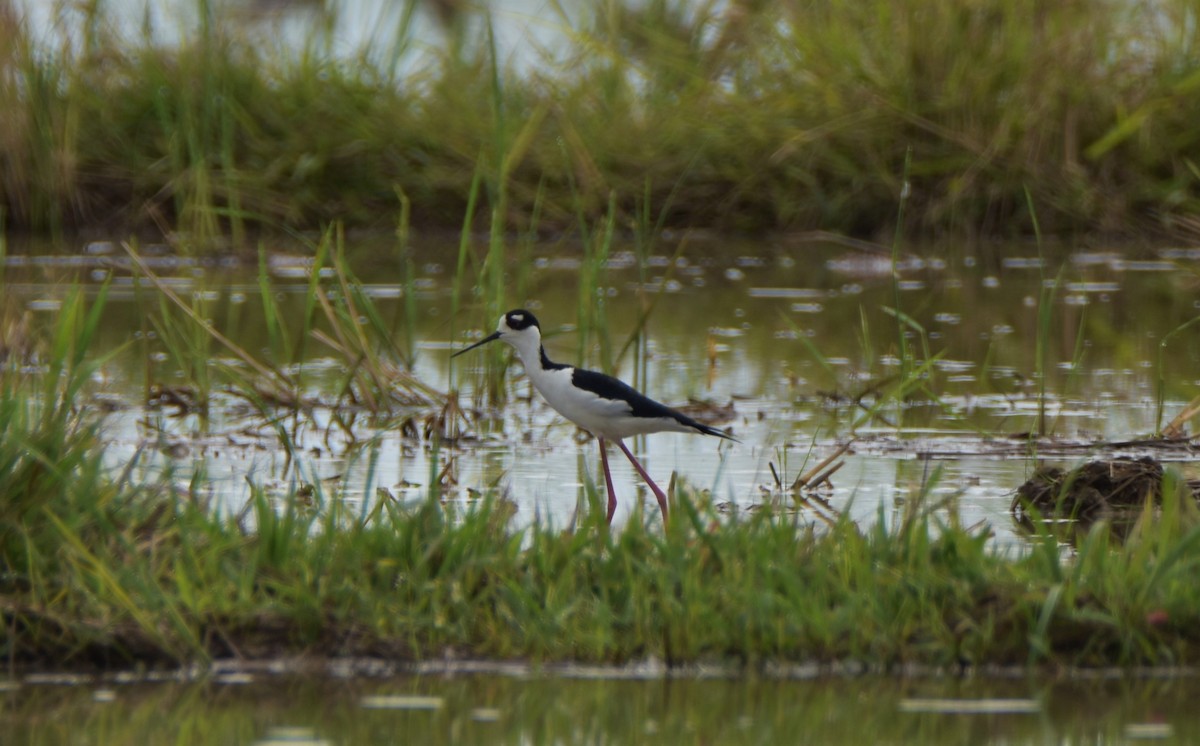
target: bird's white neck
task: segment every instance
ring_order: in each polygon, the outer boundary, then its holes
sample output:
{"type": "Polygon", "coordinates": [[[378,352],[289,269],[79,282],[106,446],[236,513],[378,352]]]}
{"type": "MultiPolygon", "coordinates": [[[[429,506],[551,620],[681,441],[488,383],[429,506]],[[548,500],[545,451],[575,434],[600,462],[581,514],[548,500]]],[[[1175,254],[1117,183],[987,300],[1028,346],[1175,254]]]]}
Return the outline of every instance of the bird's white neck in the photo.
{"type": "Polygon", "coordinates": [[[540,335],[529,335],[527,336],[519,336],[508,341],[513,346],[527,371],[543,371],[543,353],[540,335]]]}

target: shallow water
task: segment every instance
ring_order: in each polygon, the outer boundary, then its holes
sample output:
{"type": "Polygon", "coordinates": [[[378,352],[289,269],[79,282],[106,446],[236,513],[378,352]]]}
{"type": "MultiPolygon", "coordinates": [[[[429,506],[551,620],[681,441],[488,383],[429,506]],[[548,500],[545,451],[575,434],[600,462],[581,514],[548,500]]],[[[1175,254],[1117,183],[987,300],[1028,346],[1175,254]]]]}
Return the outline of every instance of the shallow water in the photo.
{"type": "MultiPolygon", "coordinates": [[[[653,304],[645,334],[636,338],[615,371],[653,397],[676,406],[694,398],[731,411],[714,422],[735,432],[739,445],[677,433],[638,438],[632,446],[661,485],[675,474],[726,510],[753,509],[770,500],[817,521],[816,507],[778,489],[772,466],[784,485],[853,438],[850,451],[820,497],[861,521],[889,520],[922,494],[946,503],[965,524],[989,523],[999,545],[1023,544],[1008,511],[1013,491],[1043,458],[1068,465],[1087,458],[1095,440],[1126,441],[1155,431],[1159,375],[1164,382],[1166,421],[1199,391],[1200,331],[1187,330],[1171,339],[1159,370],[1159,345],[1165,334],[1199,313],[1194,254],[1167,248],[1134,261],[1110,252],[1064,252],[1042,263],[1023,245],[977,253],[958,246],[929,247],[902,263],[893,284],[888,257],[825,244],[763,244],[693,241],[678,258],[616,250],[604,266],[597,290],[603,328],[589,331],[586,348],[576,327],[584,252],[573,244],[532,246],[511,261],[508,306],[524,306],[540,316],[551,358],[595,367],[622,347],[636,328],[638,309],[653,304]],[[896,306],[911,320],[903,332],[916,360],[934,360],[923,386],[914,388],[903,408],[888,404],[873,418],[853,398],[883,389],[900,368],[896,306]],[[1047,333],[1046,422],[1052,438],[1029,444],[1038,421],[1038,297],[1062,272],[1047,333]]],[[[539,400],[514,363],[504,404],[495,407],[480,392],[486,368],[497,360],[485,348],[450,362],[449,355],[493,328],[464,282],[463,311],[451,318],[454,247],[434,239],[419,242],[412,278],[402,278],[393,245],[370,238],[353,241],[351,262],[420,379],[443,391],[457,389],[472,417],[459,442],[441,447],[403,435],[396,416],[381,422],[351,410],[345,428],[332,427],[334,410],[319,406],[292,431],[300,457],[292,470],[273,428],[221,385],[214,386],[209,417],[146,407],[147,384],[186,384],[153,320],[160,312],[156,291],[132,280],[120,247],[104,242],[41,248],[37,258],[14,247],[5,268],[6,297],[36,325],[50,325],[71,280],[94,283],[116,266],[101,348],[123,350],[100,369],[94,406],[108,408],[104,428],[112,466],[148,479],[165,471],[185,485],[197,474],[220,508],[237,513],[256,484],[283,495],[297,480],[314,484],[319,499],[335,499],[366,513],[381,489],[399,500],[422,500],[437,473],[447,499],[464,503],[493,488],[516,502],[519,522],[539,518],[563,525],[587,505],[586,490],[600,483],[597,447],[539,400]]],[[[255,261],[195,260],[146,248],[152,269],[240,346],[270,359],[255,261]]],[[[309,267],[298,251],[274,246],[269,261],[272,291],[286,317],[302,314],[309,267]]],[[[345,363],[311,340],[302,373],[312,394],[331,402],[343,379],[345,363]]],[[[620,522],[645,498],[652,521],[655,505],[629,465],[613,452],[620,522]]],[[[212,344],[207,373],[220,369],[246,372],[243,365],[212,344]]],[[[1187,460],[1191,449],[1154,452],[1163,460],[1187,460]]],[[[1131,445],[1103,452],[1139,456],[1146,449],[1131,445]]]]}
{"type": "Polygon", "coordinates": [[[399,675],[363,678],[224,673],[198,681],[147,682],[136,677],[38,679],[0,689],[6,744],[36,746],[67,743],[281,744],[508,743],[680,743],[997,744],[1130,743],[1150,739],[1167,743],[1192,743],[1200,736],[1200,721],[1193,703],[1200,691],[1195,675],[1147,679],[1095,676],[1056,681],[1014,677],[940,677],[822,676],[807,672],[797,678],[728,678],[718,675],[663,678],[656,672],[575,669],[551,675],[516,666],[506,673],[399,675]]]}

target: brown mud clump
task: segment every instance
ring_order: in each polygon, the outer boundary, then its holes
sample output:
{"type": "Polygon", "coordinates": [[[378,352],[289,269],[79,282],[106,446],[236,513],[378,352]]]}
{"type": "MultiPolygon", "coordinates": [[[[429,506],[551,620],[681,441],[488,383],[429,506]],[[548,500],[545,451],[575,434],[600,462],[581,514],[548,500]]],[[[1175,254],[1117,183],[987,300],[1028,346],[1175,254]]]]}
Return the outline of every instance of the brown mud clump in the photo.
{"type": "MultiPolygon", "coordinates": [[[[1140,510],[1148,504],[1161,504],[1163,475],[1163,465],[1154,458],[1147,456],[1139,459],[1118,459],[1089,462],[1069,471],[1056,467],[1039,468],[1031,478],[1019,487],[1010,508],[1018,520],[1028,520],[1031,510],[1035,510],[1044,517],[1071,518],[1086,521],[1125,516],[1140,510]]],[[[1200,480],[1190,480],[1186,483],[1195,498],[1200,499],[1200,480]]]]}

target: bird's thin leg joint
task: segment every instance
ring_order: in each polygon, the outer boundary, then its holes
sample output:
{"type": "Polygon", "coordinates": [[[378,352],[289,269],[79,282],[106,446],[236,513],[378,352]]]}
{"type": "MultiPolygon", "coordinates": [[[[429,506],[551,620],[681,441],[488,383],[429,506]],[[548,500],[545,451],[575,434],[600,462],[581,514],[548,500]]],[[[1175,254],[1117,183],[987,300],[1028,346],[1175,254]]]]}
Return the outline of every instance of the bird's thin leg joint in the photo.
{"type": "Polygon", "coordinates": [[[606,441],[602,438],[598,438],[601,459],[608,497],[607,514],[607,522],[611,525],[616,509],[617,501],[607,458],[606,451],[606,441]]]}
{"type": "Polygon", "coordinates": [[[655,495],[661,509],[664,525],[667,519],[668,508],[666,495],[651,478],[643,467],[623,442],[621,439],[615,439],[616,443],[624,453],[641,477],[651,489],[655,495]]]}

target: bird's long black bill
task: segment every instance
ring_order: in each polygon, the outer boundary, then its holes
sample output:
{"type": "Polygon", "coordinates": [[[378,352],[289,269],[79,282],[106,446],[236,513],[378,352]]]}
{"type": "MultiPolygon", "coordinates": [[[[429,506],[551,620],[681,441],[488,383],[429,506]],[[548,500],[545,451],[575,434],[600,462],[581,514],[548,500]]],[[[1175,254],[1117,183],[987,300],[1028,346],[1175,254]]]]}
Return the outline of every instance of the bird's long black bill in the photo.
{"type": "Polygon", "coordinates": [[[500,332],[497,331],[479,341],[451,355],[451,359],[470,351],[483,345],[496,340],[500,338],[500,332]]]}

